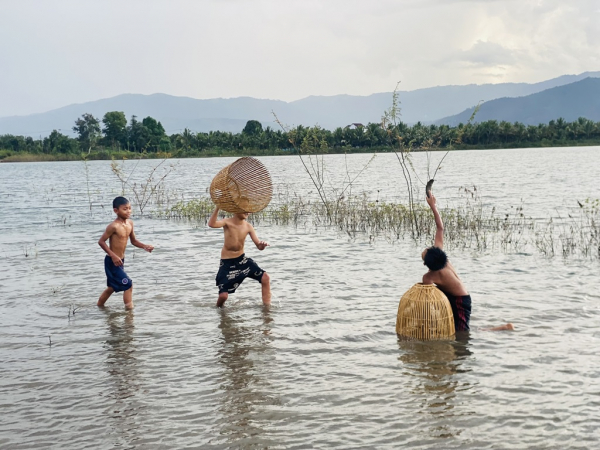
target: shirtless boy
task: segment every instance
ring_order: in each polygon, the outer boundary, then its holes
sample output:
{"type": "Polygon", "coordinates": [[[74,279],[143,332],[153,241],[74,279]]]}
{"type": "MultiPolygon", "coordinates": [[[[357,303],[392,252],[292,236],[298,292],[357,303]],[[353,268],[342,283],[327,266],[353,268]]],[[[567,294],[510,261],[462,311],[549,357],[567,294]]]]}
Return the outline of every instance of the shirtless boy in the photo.
{"type": "Polygon", "coordinates": [[[124,270],[124,258],[128,237],[132,245],[150,252],[155,248],[151,245],[146,245],[136,239],[134,231],[134,224],[129,218],[131,214],[131,206],[128,200],[123,197],[116,197],[113,201],[113,209],[117,217],[113,222],[109,224],[98,242],[100,246],[107,254],[104,262],[107,279],[107,287],[101,295],[97,303],[98,307],[103,307],[110,296],[115,292],[124,292],[123,299],[126,309],[133,309],[132,292],[132,281],[127,275],[124,270]],[[109,240],[109,245],[105,244],[107,239],[109,240]]]}
{"type": "MultiPolygon", "coordinates": [[[[442,220],[437,209],[435,196],[430,192],[426,199],[434,215],[436,226],[436,231],[434,245],[424,250],[421,255],[425,265],[430,269],[423,277],[422,284],[435,284],[448,298],[452,308],[456,331],[468,331],[471,312],[471,298],[469,294],[443,250],[443,235],[444,229],[442,220]]],[[[492,331],[513,330],[513,324],[509,323],[504,325],[487,329],[492,331]]]]}
{"type": "Polygon", "coordinates": [[[220,290],[216,307],[222,307],[230,294],[234,293],[245,278],[250,277],[261,283],[262,287],[262,300],[264,305],[270,305],[271,300],[270,281],[269,275],[260,268],[252,259],[245,256],[244,251],[245,238],[249,235],[258,249],[262,251],[269,245],[267,242],[259,240],[253,226],[247,222],[248,213],[238,213],[230,218],[218,220],[219,207],[216,207],[208,222],[208,226],[212,228],[224,228],[224,245],[221,251],[220,267],[216,277],[216,284],[220,290]]]}

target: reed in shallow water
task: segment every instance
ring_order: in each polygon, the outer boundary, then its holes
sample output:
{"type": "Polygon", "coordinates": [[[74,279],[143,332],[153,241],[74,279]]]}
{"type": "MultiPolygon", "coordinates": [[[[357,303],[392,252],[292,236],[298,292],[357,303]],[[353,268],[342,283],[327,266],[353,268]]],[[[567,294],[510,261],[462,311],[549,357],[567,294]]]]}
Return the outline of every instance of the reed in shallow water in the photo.
{"type": "MultiPolygon", "coordinates": [[[[511,207],[507,212],[498,212],[495,207],[485,208],[475,188],[461,188],[462,196],[457,205],[440,211],[445,227],[445,243],[448,248],[472,249],[480,251],[529,252],[536,251],[545,256],[582,257],[600,260],[600,200],[587,200],[582,203],[577,214],[560,215],[543,220],[526,217],[522,206],[511,207]]],[[[375,201],[362,194],[326,204],[319,200],[309,200],[296,195],[280,198],[264,210],[249,217],[252,222],[290,226],[317,226],[332,227],[355,238],[365,237],[371,240],[379,237],[394,240],[412,238],[413,225],[419,227],[421,238],[416,241],[426,244],[433,239],[435,228],[429,209],[417,204],[412,210],[405,204],[375,201]]],[[[158,213],[159,217],[169,219],[184,219],[205,222],[215,208],[210,199],[206,197],[178,203],[170,208],[158,213]]]]}

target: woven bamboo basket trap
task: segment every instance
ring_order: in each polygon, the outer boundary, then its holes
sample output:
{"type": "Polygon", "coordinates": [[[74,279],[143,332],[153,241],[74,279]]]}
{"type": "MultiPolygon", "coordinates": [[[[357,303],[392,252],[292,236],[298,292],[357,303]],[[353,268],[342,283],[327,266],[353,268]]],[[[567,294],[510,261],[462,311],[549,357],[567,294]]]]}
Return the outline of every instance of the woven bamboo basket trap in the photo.
{"type": "Polygon", "coordinates": [[[220,209],[231,213],[258,212],[267,207],[271,200],[273,191],[271,178],[265,166],[257,159],[250,157],[243,157],[222,169],[214,178],[210,186],[210,194],[213,201],[220,209]]]}
{"type": "Polygon", "coordinates": [[[401,298],[398,309],[396,327],[396,331],[400,336],[424,340],[451,338],[455,333],[454,319],[450,303],[445,294],[432,284],[425,284],[417,283],[406,292],[401,298]]]}

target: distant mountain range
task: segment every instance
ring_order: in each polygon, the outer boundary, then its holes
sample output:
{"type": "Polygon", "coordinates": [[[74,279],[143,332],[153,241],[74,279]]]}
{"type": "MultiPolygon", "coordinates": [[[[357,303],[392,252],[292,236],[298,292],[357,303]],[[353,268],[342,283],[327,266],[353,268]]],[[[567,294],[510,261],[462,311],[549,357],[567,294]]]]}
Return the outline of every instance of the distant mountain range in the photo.
{"type": "MultiPolygon", "coordinates": [[[[520,122],[527,125],[536,125],[540,123],[547,123],[560,117],[569,122],[576,121],[580,116],[595,121],[600,121],[600,78],[587,78],[577,82],[545,90],[541,92],[518,98],[501,98],[482,103],[473,121],[480,122],[491,120],[514,122],[520,122]]],[[[475,108],[471,107],[459,114],[436,121],[437,124],[444,124],[455,126],[461,123],[466,123],[472,115],[475,108]]]]}
{"type": "MultiPolygon", "coordinates": [[[[392,92],[361,96],[342,95],[328,96],[312,96],[291,102],[243,97],[228,99],[221,98],[204,100],[160,94],[147,95],[135,94],[125,94],[110,98],[79,104],[70,105],[44,113],[0,118],[0,134],[10,134],[45,137],[55,128],[65,134],[73,135],[72,128],[76,119],[87,112],[101,119],[108,111],[123,111],[129,119],[133,114],[141,119],[150,115],[161,122],[169,134],[179,132],[186,128],[196,132],[205,132],[213,130],[240,132],[248,120],[259,120],[266,126],[277,128],[272,112],[286,125],[321,126],[329,130],[355,123],[379,122],[384,111],[391,106],[392,92]]],[[[535,123],[548,121],[562,116],[566,119],[581,113],[570,111],[594,111],[593,103],[599,96],[590,92],[587,96],[582,90],[595,89],[592,85],[600,76],[600,72],[587,72],[579,75],[567,75],[538,83],[510,83],[436,87],[399,92],[402,120],[407,123],[451,123],[466,122],[474,105],[484,100],[477,117],[478,122],[506,111],[506,118],[497,120],[522,121],[516,113],[510,113],[509,100],[521,100],[527,103],[529,110],[527,118],[535,123]],[[572,86],[572,94],[577,93],[579,101],[551,101],[550,97],[571,94],[552,93],[558,88],[572,86]],[[532,94],[542,95],[547,104],[544,114],[535,115],[537,97],[532,94]],[[530,102],[525,99],[536,97],[530,102]]]]}

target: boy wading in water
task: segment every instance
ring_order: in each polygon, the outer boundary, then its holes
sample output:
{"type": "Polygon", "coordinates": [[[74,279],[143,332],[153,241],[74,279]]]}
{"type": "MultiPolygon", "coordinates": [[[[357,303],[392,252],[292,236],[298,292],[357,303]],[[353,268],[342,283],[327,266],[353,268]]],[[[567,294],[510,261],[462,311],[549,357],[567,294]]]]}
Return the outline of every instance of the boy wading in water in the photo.
{"type": "Polygon", "coordinates": [[[129,218],[131,214],[131,206],[128,200],[123,197],[116,197],[113,201],[113,208],[117,217],[113,222],[109,224],[98,242],[100,246],[107,254],[104,262],[107,279],[107,287],[101,295],[97,303],[98,307],[103,307],[110,296],[115,292],[124,292],[123,299],[126,309],[133,309],[132,292],[132,281],[127,275],[124,270],[124,257],[128,239],[130,239],[132,245],[150,252],[155,248],[151,245],[146,245],[136,239],[134,232],[134,224],[129,218]],[[109,245],[105,244],[107,239],[109,240],[109,245]]]}
{"type": "Polygon", "coordinates": [[[222,307],[229,295],[235,291],[246,277],[253,278],[262,284],[262,300],[264,305],[270,305],[271,300],[270,281],[269,275],[265,272],[251,259],[245,256],[244,251],[245,238],[249,235],[258,249],[262,251],[269,245],[267,242],[259,240],[253,226],[247,222],[248,213],[235,213],[234,217],[218,220],[219,207],[216,207],[208,222],[208,226],[212,228],[224,228],[224,245],[221,251],[221,257],[220,266],[216,278],[216,284],[220,290],[216,307],[222,307]]]}
{"type": "MultiPolygon", "coordinates": [[[[456,331],[468,331],[471,312],[471,297],[448,259],[446,254],[443,250],[443,235],[444,229],[442,220],[436,206],[436,200],[433,193],[429,192],[426,200],[434,215],[436,226],[436,231],[434,245],[424,250],[421,255],[425,265],[430,269],[423,277],[422,284],[435,284],[447,297],[450,303],[452,309],[456,331]]],[[[504,325],[486,329],[491,331],[514,330],[513,324],[509,323],[504,325]]]]}

